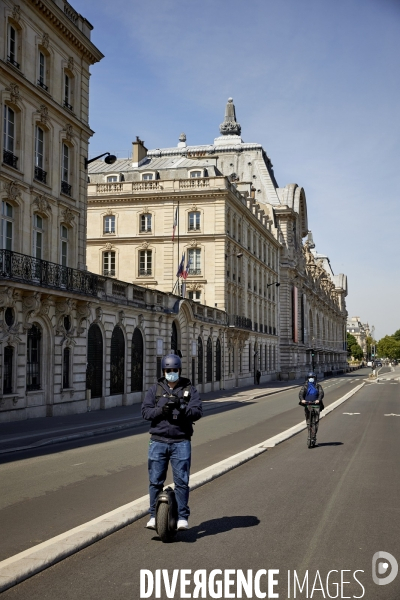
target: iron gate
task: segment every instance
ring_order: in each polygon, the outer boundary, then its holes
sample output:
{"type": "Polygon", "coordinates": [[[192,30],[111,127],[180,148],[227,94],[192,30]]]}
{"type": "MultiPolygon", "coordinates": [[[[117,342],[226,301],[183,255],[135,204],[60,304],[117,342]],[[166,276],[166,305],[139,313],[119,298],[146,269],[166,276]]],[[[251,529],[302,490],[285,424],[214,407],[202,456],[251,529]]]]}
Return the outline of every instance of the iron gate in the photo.
{"type": "Polygon", "coordinates": [[[216,344],[216,381],[220,381],[221,379],[221,344],[219,339],[218,337],[216,344]]]}
{"type": "Polygon", "coordinates": [[[137,328],[135,328],[132,338],[131,372],[131,392],[139,392],[143,390],[143,339],[141,331],[137,328]]]}
{"type": "Polygon", "coordinates": [[[201,384],[203,383],[203,343],[201,338],[199,336],[198,341],[198,383],[201,384]]]}
{"type": "Polygon", "coordinates": [[[88,349],[87,360],[86,383],[86,389],[90,390],[92,398],[102,397],[103,381],[103,340],[101,331],[98,325],[92,324],[89,329],[88,336],[88,349]]]}
{"type": "Polygon", "coordinates": [[[113,331],[111,342],[110,380],[110,395],[122,394],[124,391],[124,370],[125,348],[125,342],[123,333],[120,327],[116,326],[113,331]]]}

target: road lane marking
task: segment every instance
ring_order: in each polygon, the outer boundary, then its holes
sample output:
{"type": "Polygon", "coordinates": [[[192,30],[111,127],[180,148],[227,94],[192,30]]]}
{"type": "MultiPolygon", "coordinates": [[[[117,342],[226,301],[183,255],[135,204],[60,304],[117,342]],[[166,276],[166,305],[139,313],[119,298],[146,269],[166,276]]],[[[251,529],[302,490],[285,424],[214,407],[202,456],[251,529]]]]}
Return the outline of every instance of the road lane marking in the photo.
{"type": "Polygon", "coordinates": [[[384,414],[384,416],[399,416],[400,418],[400,414],[396,414],[392,413],[390,414],[384,414]]]}
{"type": "MultiPolygon", "coordinates": [[[[59,535],[4,560],[0,562],[0,592],[4,591],[75,553],[132,523],[148,514],[150,496],[146,495],[59,535]]],[[[256,457],[307,428],[304,418],[302,422],[271,438],[206,468],[190,476],[189,486],[192,491],[256,457]]],[[[327,416],[332,411],[351,397],[366,384],[361,383],[324,409],[321,413],[320,418],[327,416]]]]}
{"type": "Polygon", "coordinates": [[[361,413],[355,413],[345,412],[342,414],[347,415],[358,415],[361,413]]]}

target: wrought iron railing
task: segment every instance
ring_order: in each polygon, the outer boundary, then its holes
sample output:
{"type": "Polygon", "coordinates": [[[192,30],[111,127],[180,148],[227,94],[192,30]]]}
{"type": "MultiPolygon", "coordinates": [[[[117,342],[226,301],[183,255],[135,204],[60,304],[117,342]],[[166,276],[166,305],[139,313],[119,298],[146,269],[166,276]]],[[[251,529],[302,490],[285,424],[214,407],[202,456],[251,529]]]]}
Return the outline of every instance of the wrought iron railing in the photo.
{"type": "Polygon", "coordinates": [[[20,68],[20,64],[16,61],[11,56],[7,56],[7,61],[14,66],[19,69],[20,68]]]}
{"type": "Polygon", "coordinates": [[[116,272],[115,269],[103,269],[103,276],[108,277],[115,277],[116,272]]]}
{"type": "Polygon", "coordinates": [[[252,320],[248,318],[236,315],[228,315],[228,326],[233,327],[235,327],[252,330],[252,320]]]}
{"type": "Polygon", "coordinates": [[[64,100],[64,102],[63,106],[71,111],[73,110],[73,106],[68,103],[67,100],[64,100]]]}
{"type": "Polygon", "coordinates": [[[17,165],[18,157],[16,156],[11,152],[7,150],[3,150],[3,163],[17,169],[17,165]]]}
{"type": "Polygon", "coordinates": [[[44,89],[46,91],[48,91],[48,86],[44,83],[43,79],[38,79],[37,84],[38,85],[44,89]]]}
{"type": "Polygon", "coordinates": [[[10,279],[41,286],[71,291],[88,295],[96,296],[98,292],[104,290],[104,278],[96,274],[67,267],[8,250],[0,250],[0,278],[6,279],[10,279]]]}
{"type": "Polygon", "coordinates": [[[61,184],[61,192],[69,196],[71,196],[71,193],[72,189],[71,185],[64,181],[62,181],[61,184]]]}
{"type": "Polygon", "coordinates": [[[152,276],[152,269],[146,269],[140,268],[139,271],[139,275],[142,276],[152,276]]]}
{"type": "Polygon", "coordinates": [[[201,275],[201,269],[199,268],[195,269],[193,268],[189,268],[188,273],[190,275],[201,275]]]}
{"type": "Polygon", "coordinates": [[[39,167],[35,166],[35,174],[34,176],[35,180],[40,181],[38,182],[46,183],[47,172],[42,169],[39,167]]]}

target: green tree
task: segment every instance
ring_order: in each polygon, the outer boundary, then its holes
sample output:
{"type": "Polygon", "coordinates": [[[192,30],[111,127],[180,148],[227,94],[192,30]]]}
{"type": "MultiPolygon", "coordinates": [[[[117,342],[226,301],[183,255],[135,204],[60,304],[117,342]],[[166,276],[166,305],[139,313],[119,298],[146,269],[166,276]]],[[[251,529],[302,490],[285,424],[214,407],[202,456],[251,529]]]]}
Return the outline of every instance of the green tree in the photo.
{"type": "Polygon", "coordinates": [[[378,349],[379,356],[391,359],[400,359],[400,342],[393,336],[386,336],[380,340],[377,345],[378,349]]]}
{"type": "Polygon", "coordinates": [[[396,340],[400,342],[400,329],[398,329],[391,337],[395,338],[396,340]]]}
{"type": "Polygon", "coordinates": [[[354,336],[347,332],[347,354],[349,358],[352,355],[351,348],[358,345],[357,342],[356,338],[354,336]]]}
{"type": "Polygon", "coordinates": [[[356,360],[361,360],[363,357],[363,351],[359,344],[355,343],[357,344],[351,346],[350,353],[351,351],[351,356],[356,360]]]}

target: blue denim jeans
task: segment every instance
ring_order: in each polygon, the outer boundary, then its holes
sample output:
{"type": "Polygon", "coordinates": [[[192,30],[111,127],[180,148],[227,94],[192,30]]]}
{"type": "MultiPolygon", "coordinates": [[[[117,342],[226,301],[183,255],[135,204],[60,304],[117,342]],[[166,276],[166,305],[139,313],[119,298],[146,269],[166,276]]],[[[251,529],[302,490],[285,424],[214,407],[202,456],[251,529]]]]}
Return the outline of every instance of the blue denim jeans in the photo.
{"type": "Polygon", "coordinates": [[[151,440],[149,445],[148,458],[150,509],[151,516],[155,518],[156,499],[158,495],[162,490],[167,474],[169,462],[171,464],[176,497],[178,508],[178,519],[188,519],[190,512],[188,505],[189,491],[189,480],[191,460],[191,442],[187,440],[173,443],[169,443],[151,440]]]}

